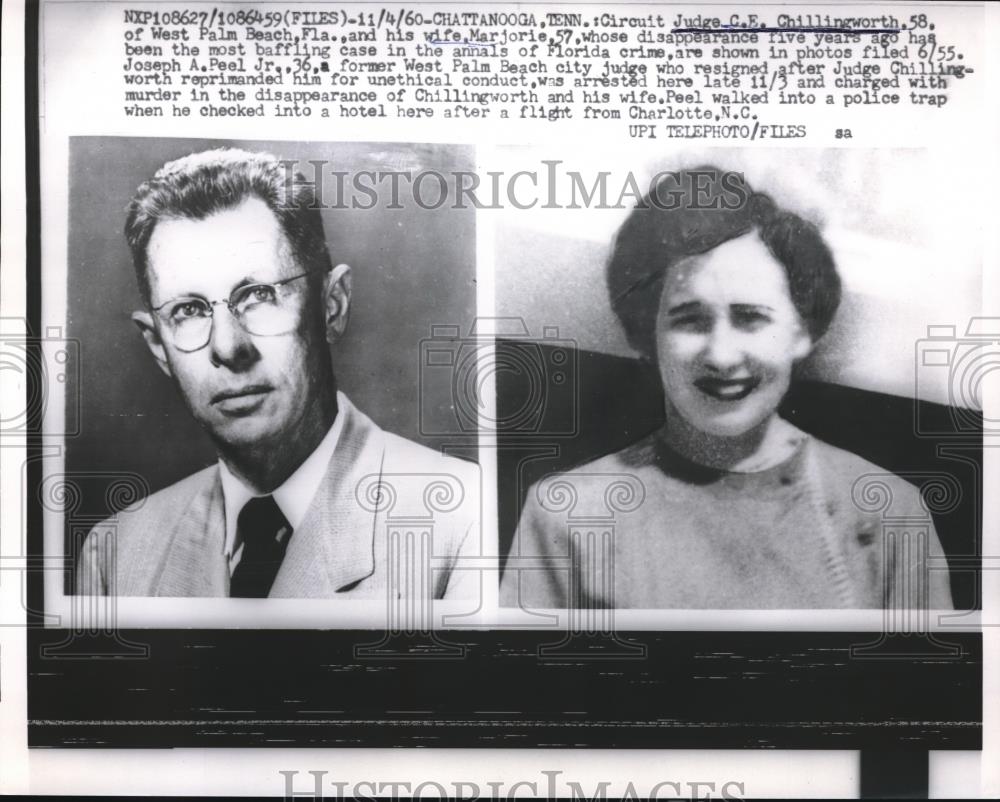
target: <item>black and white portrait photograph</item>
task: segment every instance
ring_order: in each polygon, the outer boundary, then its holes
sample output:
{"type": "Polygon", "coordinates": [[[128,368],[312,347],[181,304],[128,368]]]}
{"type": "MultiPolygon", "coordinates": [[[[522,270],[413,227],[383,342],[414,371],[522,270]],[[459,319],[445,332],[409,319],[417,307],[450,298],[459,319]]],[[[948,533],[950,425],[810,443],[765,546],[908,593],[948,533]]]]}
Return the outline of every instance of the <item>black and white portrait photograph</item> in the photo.
{"type": "MultiPolygon", "coordinates": [[[[564,208],[506,215],[496,249],[498,310],[519,314],[528,329],[558,331],[546,348],[535,432],[510,431],[510,458],[500,470],[501,605],[506,608],[727,611],[970,610],[978,606],[975,570],[981,497],[977,366],[997,325],[980,317],[981,249],[973,219],[953,203],[970,173],[920,151],[704,150],[609,162],[620,169],[600,175],[580,153],[544,162],[564,208]],[[955,195],[928,191],[948,184],[955,195]],[[965,443],[960,454],[940,446],[965,443]]],[[[527,384],[515,371],[498,371],[498,410],[513,416],[529,399],[527,384]]],[[[513,336],[498,344],[498,361],[518,359],[520,342],[513,336]]]]}
{"type": "Polygon", "coordinates": [[[1000,363],[997,64],[1000,6],[980,1],[866,4],[404,3],[9,0],[3,3],[0,335],[0,794],[48,796],[516,799],[996,798],[999,787],[998,734],[1000,363]]]}
{"type": "Polygon", "coordinates": [[[475,313],[475,220],[471,210],[420,202],[424,195],[382,191],[383,177],[470,170],[470,149],[449,146],[205,141],[95,137],[70,142],[67,331],[80,345],[79,371],[65,391],[79,406],[80,434],[66,440],[66,476],[88,486],[87,500],[104,499],[109,508],[67,511],[66,547],[76,566],[71,592],[84,596],[199,598],[318,599],[385,603],[387,598],[479,601],[479,574],[460,570],[461,557],[483,555],[476,440],[458,436],[446,375],[421,373],[427,341],[444,327],[469,328],[475,313]]]}

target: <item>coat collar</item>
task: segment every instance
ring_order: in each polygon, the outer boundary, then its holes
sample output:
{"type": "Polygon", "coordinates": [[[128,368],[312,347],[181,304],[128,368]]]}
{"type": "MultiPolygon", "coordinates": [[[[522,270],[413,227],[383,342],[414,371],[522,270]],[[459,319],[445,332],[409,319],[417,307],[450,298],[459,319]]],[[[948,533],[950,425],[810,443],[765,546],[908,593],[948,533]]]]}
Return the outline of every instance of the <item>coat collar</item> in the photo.
{"type": "Polygon", "coordinates": [[[195,494],[181,514],[172,534],[162,570],[156,580],[152,595],[163,596],[224,596],[228,594],[228,565],[223,552],[225,525],[223,495],[217,465],[208,475],[209,479],[195,494]]]}
{"type": "Polygon", "coordinates": [[[295,531],[270,593],[272,597],[304,596],[329,597],[370,576],[375,570],[375,512],[357,496],[367,476],[381,476],[385,447],[383,433],[371,420],[352,405],[345,395],[338,393],[339,409],[345,416],[341,437],[322,482],[299,529],[295,531]]]}
{"type": "MultiPolygon", "coordinates": [[[[381,475],[385,446],[382,431],[352,404],[343,393],[338,393],[338,414],[344,415],[344,426],[323,480],[300,525],[295,531],[270,593],[271,597],[330,597],[370,576],[375,570],[375,510],[356,495],[367,478],[381,475]]],[[[218,468],[209,474],[211,479],[194,495],[174,529],[164,565],[154,588],[155,596],[228,596],[229,573],[224,553],[225,524],[224,503],[218,468]]]]}

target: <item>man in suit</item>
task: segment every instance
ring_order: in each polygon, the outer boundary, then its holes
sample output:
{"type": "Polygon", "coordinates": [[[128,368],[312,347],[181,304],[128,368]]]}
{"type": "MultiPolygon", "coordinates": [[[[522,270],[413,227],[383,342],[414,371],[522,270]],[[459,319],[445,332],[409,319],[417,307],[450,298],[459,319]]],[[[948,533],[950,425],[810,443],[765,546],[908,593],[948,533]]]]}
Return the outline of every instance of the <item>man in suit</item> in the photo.
{"type": "Polygon", "coordinates": [[[381,430],[338,390],[328,349],[346,331],[351,303],[351,272],[347,264],[332,265],[313,185],[271,155],[222,148],[169,162],[140,187],[130,205],[125,230],[145,308],[131,315],[159,367],[175,384],[187,408],[213,441],[219,462],[119,512],[90,532],[78,562],[77,593],[128,596],[228,596],[251,597],[451,598],[478,594],[474,572],[459,570],[459,556],[480,553],[478,471],[474,465],[440,454],[381,430]]]}

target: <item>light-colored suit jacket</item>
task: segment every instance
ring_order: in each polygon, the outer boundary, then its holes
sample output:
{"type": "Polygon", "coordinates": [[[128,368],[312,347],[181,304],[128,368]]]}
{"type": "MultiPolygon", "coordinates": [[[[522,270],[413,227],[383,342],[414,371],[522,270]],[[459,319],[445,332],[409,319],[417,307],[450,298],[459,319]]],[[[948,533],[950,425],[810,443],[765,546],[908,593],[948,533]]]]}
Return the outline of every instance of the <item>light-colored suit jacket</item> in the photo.
{"type": "MultiPolygon", "coordinates": [[[[390,582],[403,593],[442,598],[463,598],[480,592],[467,571],[454,570],[460,555],[480,556],[480,473],[477,465],[447,456],[382,430],[339,393],[339,414],[345,415],[343,429],[327,472],[300,526],[294,532],[270,593],[270,597],[355,598],[387,598],[390,582]]],[[[216,597],[229,595],[229,568],[224,552],[225,520],[223,495],[218,466],[213,465],[128,507],[95,527],[88,536],[78,562],[77,594],[131,596],[216,597]]]]}

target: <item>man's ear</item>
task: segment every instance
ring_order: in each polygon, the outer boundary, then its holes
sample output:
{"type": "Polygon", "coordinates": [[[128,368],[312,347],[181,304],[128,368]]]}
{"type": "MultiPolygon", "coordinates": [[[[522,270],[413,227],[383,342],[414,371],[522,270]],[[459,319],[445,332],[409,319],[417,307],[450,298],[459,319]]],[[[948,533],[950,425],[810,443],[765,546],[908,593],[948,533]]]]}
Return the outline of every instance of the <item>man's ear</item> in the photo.
{"type": "Polygon", "coordinates": [[[150,313],[144,310],[132,312],[131,318],[141,332],[146,344],[161,370],[168,376],[172,375],[166,356],[165,348],[155,323],[150,313]]]}
{"type": "Polygon", "coordinates": [[[327,274],[324,283],[324,297],[327,340],[333,344],[345,334],[349,320],[352,283],[351,268],[346,264],[340,263],[327,274]]]}

